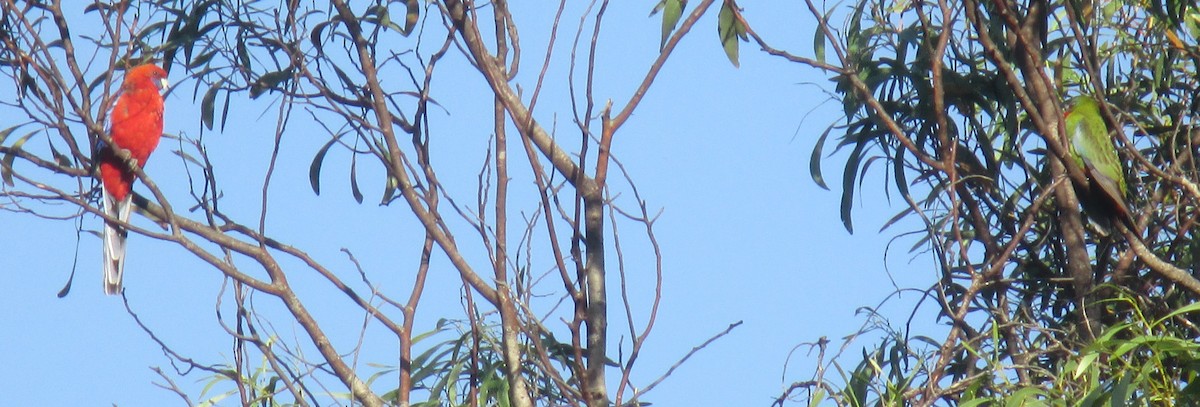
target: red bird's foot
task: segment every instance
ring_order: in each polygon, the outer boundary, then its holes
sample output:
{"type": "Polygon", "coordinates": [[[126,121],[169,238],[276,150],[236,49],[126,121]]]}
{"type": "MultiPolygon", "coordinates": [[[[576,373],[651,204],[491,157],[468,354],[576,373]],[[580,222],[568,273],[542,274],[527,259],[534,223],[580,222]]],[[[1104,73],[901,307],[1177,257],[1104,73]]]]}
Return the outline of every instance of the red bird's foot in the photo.
{"type": "Polygon", "coordinates": [[[131,152],[127,149],[117,147],[113,146],[114,154],[120,161],[125,162],[132,162],[135,166],[140,164],[137,159],[133,157],[131,152]]]}

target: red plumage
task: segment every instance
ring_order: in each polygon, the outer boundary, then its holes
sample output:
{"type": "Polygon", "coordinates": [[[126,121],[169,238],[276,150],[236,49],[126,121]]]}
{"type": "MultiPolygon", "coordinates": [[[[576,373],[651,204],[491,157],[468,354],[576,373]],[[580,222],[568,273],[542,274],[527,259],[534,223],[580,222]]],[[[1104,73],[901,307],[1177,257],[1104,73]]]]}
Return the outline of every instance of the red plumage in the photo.
{"type": "MultiPolygon", "coordinates": [[[[104,193],[104,209],[106,213],[124,222],[128,222],[131,208],[131,190],[135,175],[116,153],[116,149],[127,150],[130,156],[142,168],[160,141],[163,129],[164,101],[159,89],[160,84],[165,86],[166,72],[156,65],[146,64],[129,69],[126,73],[118,99],[110,115],[110,135],[113,145],[102,147],[98,156],[104,193]]],[[[104,250],[105,292],[110,295],[120,293],[124,262],[126,230],[118,224],[106,221],[104,233],[104,250]]]]}

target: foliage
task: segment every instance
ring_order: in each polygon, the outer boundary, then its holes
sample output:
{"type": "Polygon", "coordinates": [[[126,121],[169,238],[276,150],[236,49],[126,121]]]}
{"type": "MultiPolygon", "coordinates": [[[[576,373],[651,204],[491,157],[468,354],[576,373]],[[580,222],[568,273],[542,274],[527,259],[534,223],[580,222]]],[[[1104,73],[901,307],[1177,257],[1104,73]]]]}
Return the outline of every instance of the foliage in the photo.
{"type": "Polygon", "coordinates": [[[840,135],[833,150],[847,152],[842,188],[842,220],[851,232],[855,194],[875,174],[883,174],[885,191],[907,205],[884,228],[916,221],[923,226],[912,250],[934,257],[942,276],[925,293],[949,331],[945,339],[913,341],[908,332],[886,335],[836,387],[823,372],[786,392],[779,403],[806,388],[813,403],[827,397],[840,405],[981,405],[999,401],[1012,405],[1116,402],[1150,404],[1192,396],[1190,366],[1199,354],[1191,343],[1199,333],[1191,306],[1200,299],[1200,282],[1193,276],[1196,252],[1200,175],[1196,166],[1200,129],[1198,120],[1200,13],[1193,1],[1137,2],[1014,1],[906,2],[862,0],[844,9],[823,10],[809,0],[809,11],[817,19],[815,59],[777,49],[749,29],[750,36],[769,53],[828,72],[846,118],[824,133],[813,156],[812,179],[824,186],[820,162],[827,136],[840,135]],[[1064,102],[1077,95],[1097,95],[1108,103],[1102,109],[1124,162],[1135,220],[1123,223],[1121,232],[1106,235],[1081,214],[1080,203],[1090,203],[1089,169],[1073,164],[1063,122],[1064,102]],[[838,15],[845,18],[844,27],[833,24],[838,15]]]}
{"type": "MultiPolygon", "coordinates": [[[[167,100],[191,100],[199,106],[196,124],[172,126],[165,143],[183,167],[177,184],[160,190],[156,176],[136,170],[140,194],[133,199],[139,213],[163,229],[124,225],[137,238],[157,240],[189,254],[224,283],[214,296],[220,328],[232,338],[231,361],[209,363],[179,354],[148,325],[141,326],[176,364],[209,373],[210,385],[230,384],[226,393],[205,394],[207,404],[236,396],[242,405],[320,405],[331,398],[357,405],[605,405],[637,401],[659,381],[643,386],[630,379],[643,344],[651,332],[661,297],[635,298],[626,290],[622,248],[644,243],[655,284],[661,284],[661,260],[650,212],[629,177],[609,177],[611,146],[677,45],[715,1],[703,0],[688,10],[684,1],[667,0],[660,53],[649,60],[642,81],[622,104],[593,92],[592,80],[607,71],[593,62],[607,6],[559,4],[559,12],[578,13],[577,39],[564,47],[552,34],[545,50],[523,50],[517,20],[506,2],[341,0],[326,2],[195,0],[87,3],[0,1],[0,70],[16,91],[0,96],[0,107],[29,119],[0,128],[0,210],[53,222],[70,221],[82,233],[85,219],[100,215],[94,179],[94,151],[109,143],[105,124],[123,68],[139,63],[161,63],[175,81],[167,100]],[[381,257],[408,250],[413,261],[381,270],[363,267],[348,249],[345,261],[330,265],[267,227],[287,208],[270,187],[287,159],[282,146],[316,139],[306,182],[318,195],[335,159],[344,159],[350,194],[360,204],[369,198],[389,211],[386,220],[404,219],[415,225],[378,238],[390,244],[381,257]],[[486,85],[476,98],[489,108],[461,113],[484,124],[477,161],[436,159],[463,143],[432,124],[431,113],[469,107],[444,106],[435,82],[464,79],[454,69],[466,66],[470,77],[486,85]],[[262,173],[215,165],[206,134],[243,131],[230,116],[245,106],[267,106],[262,121],[274,123],[269,155],[260,156],[262,173]],[[465,315],[454,339],[432,345],[413,333],[430,273],[447,273],[462,283],[434,297],[462,308],[465,315]],[[368,329],[381,329],[398,360],[365,370],[358,363],[368,329]],[[332,329],[346,314],[310,308],[314,297],[340,300],[364,319],[357,343],[332,329]],[[571,110],[534,113],[551,65],[568,67],[554,104],[571,110]],[[608,346],[608,325],[629,327],[617,357],[608,346]],[[619,224],[634,224],[644,239],[614,243],[619,224]],[[545,58],[539,75],[520,74],[525,54],[545,58]],[[520,180],[524,197],[510,197],[508,183],[520,180]],[[474,172],[478,175],[467,183],[447,175],[474,172]],[[637,200],[631,207],[618,207],[621,193],[637,200]],[[622,290],[620,300],[609,299],[609,283],[622,290]],[[406,285],[380,283],[404,275],[406,285]],[[431,269],[431,258],[448,264],[440,270],[431,269]],[[262,206],[246,211],[245,202],[259,202],[262,206]],[[466,199],[450,191],[475,191],[466,199]],[[292,285],[313,280],[315,287],[292,285]]],[[[722,43],[746,39],[745,27],[732,0],[722,2],[722,43]]],[[[191,405],[188,395],[164,375],[169,387],[191,405]]]]}
{"type": "MultiPolygon", "coordinates": [[[[429,406],[512,406],[508,397],[508,382],[502,374],[503,356],[496,351],[502,347],[498,326],[487,326],[480,330],[474,330],[468,321],[443,320],[439,321],[435,330],[416,335],[413,343],[426,348],[411,361],[413,390],[427,394],[426,400],[412,403],[414,407],[429,406]],[[426,342],[448,337],[450,338],[426,346],[426,342]]],[[[211,376],[205,385],[201,397],[208,397],[200,405],[218,405],[222,400],[239,394],[240,388],[248,389],[255,397],[250,398],[250,404],[268,406],[301,405],[297,403],[282,402],[276,398],[286,392],[278,386],[285,380],[275,374],[267,358],[263,358],[258,368],[246,375],[238,377],[235,371],[227,369],[211,376]],[[231,388],[218,394],[208,395],[220,388],[231,388]]],[[[386,387],[383,383],[397,382],[401,367],[397,365],[368,363],[377,370],[365,380],[368,385],[386,387]]],[[[549,378],[539,379],[537,392],[542,394],[547,403],[561,405],[571,401],[562,395],[549,378]]],[[[380,395],[384,399],[397,404],[403,388],[395,388],[380,395]]],[[[547,338],[547,345],[569,350],[570,345],[552,342],[554,338],[547,338]]],[[[329,395],[336,399],[351,400],[353,395],[347,393],[334,393],[329,395]]],[[[570,353],[560,354],[563,364],[573,363],[570,353]]],[[[530,375],[537,375],[537,371],[529,371],[530,375]]],[[[528,349],[531,354],[537,351],[528,349]]]]}
{"type": "MultiPolygon", "coordinates": [[[[1104,307],[1130,309],[1130,319],[1111,326],[1091,343],[1079,349],[1053,372],[1044,372],[1057,378],[1031,387],[1022,383],[1012,373],[1019,368],[1007,362],[1006,350],[965,344],[965,351],[975,357],[980,366],[974,375],[949,386],[955,391],[948,396],[960,406],[1022,405],[1066,406],[1123,405],[1131,406],[1192,405],[1198,401],[1196,368],[1200,368],[1200,344],[1189,338],[1180,338],[1176,324],[1194,319],[1200,310],[1200,304],[1187,305],[1156,319],[1147,319],[1133,293],[1117,289],[1117,296],[1103,301],[1104,307]]],[[[937,358],[939,343],[930,337],[906,337],[905,333],[883,323],[872,328],[884,332],[883,338],[872,351],[863,350],[858,363],[847,372],[836,359],[828,361],[837,371],[836,377],[827,378],[828,372],[819,372],[815,381],[811,382],[809,399],[815,402],[829,400],[842,406],[905,405],[928,377],[932,361],[937,358]],[[831,383],[835,381],[844,384],[840,387],[831,383]]],[[[1000,329],[985,334],[991,338],[975,342],[984,346],[1000,342],[1000,329]]]]}

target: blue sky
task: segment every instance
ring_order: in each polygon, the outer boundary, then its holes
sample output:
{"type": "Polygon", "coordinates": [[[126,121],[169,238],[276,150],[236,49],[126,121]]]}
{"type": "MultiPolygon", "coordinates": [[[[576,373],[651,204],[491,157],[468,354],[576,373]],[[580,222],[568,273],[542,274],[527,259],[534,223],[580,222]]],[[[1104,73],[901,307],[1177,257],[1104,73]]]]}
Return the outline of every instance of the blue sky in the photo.
{"type": "MultiPolygon", "coordinates": [[[[822,190],[810,180],[807,162],[817,137],[841,112],[825,93],[829,83],[819,71],[772,58],[743,43],[740,69],[730,66],[717,41],[715,6],[682,43],[629,123],[617,135],[613,149],[635,181],[651,212],[663,210],[654,230],[664,256],[663,301],[654,330],[635,369],[634,384],[645,385],[667,370],[679,357],[736,321],[745,323],[692,358],[643,400],[660,405],[768,405],[789,382],[810,378],[815,355],[797,354],[785,374],[784,361],[794,346],[826,336],[835,341],[858,330],[867,319],[855,310],[880,303],[895,287],[923,287],[937,277],[927,258],[906,253],[914,240],[902,237],[888,250],[890,236],[913,228],[910,222],[880,234],[875,231],[901,207],[880,193],[885,181],[877,170],[867,177],[855,205],[856,235],[847,234],[838,216],[840,192],[822,190]]],[[[51,221],[0,211],[0,270],[8,279],[0,288],[0,346],[8,350],[7,369],[0,370],[0,405],[94,405],[149,406],[180,404],[179,397],[152,384],[164,382],[151,368],[160,367],[197,402],[208,375],[195,371],[178,378],[170,361],[124,310],[120,298],[104,296],[100,287],[100,241],[89,233],[78,233],[75,221],[51,221]],[[75,287],[67,298],[54,297],[76,266],[75,287]]],[[[347,177],[349,155],[334,149],[325,164],[320,197],[308,188],[308,164],[327,136],[299,113],[287,129],[269,196],[268,234],[304,250],[345,276],[357,276],[341,249],[349,249],[394,297],[403,298],[422,234],[405,206],[377,207],[382,182],[376,165],[361,165],[359,177],[367,197],[361,206],[351,199],[347,177]]],[[[230,362],[231,341],[218,323],[214,301],[221,287],[221,275],[178,248],[140,236],[130,236],[125,292],[135,313],[176,350],[203,363],[230,362]]],[[[475,177],[491,133],[490,102],[485,85],[452,49],[434,86],[435,97],[448,110],[431,116],[435,152],[449,195],[473,203],[475,177]]],[[[216,166],[228,213],[246,223],[255,224],[275,124],[272,97],[237,101],[225,132],[205,132],[204,140],[216,166]]],[[[658,50],[660,21],[646,16],[653,2],[612,3],[601,40],[596,96],[623,106],[658,50]]],[[[346,301],[297,264],[285,263],[299,292],[343,351],[352,347],[363,318],[346,301]]],[[[811,54],[812,19],[799,4],[743,4],[753,27],[778,47],[803,55],[811,54]]],[[[439,317],[462,318],[457,276],[442,255],[436,257],[416,331],[430,330],[439,317]]],[[[653,261],[635,223],[620,222],[637,322],[643,322],[653,280],[653,261]]],[[[577,138],[564,85],[566,48],[559,48],[537,109],[538,119],[566,139],[577,138]]],[[[541,60],[552,9],[515,11],[526,54],[519,82],[528,93],[541,60]]],[[[201,134],[191,79],[177,68],[169,78],[180,86],[167,100],[166,131],[194,138],[201,134]]],[[[165,139],[146,169],[177,206],[189,201],[183,163],[169,151],[180,147],[165,139]]],[[[533,211],[532,181],[523,162],[514,160],[512,219],[533,211]]],[[[380,334],[365,343],[364,363],[395,363],[395,342],[380,334]]],[[[902,323],[917,296],[906,294],[881,310],[902,323]]],[[[825,159],[826,181],[837,188],[844,153],[825,159]]],[[[283,318],[274,326],[283,341],[304,341],[298,328],[283,318]]],[[[623,320],[613,320],[612,350],[629,346],[623,320]]],[[[578,13],[567,10],[559,47],[570,43],[578,13]]],[[[619,205],[632,209],[632,193],[614,176],[619,205]]],[[[0,123],[21,122],[20,111],[0,107],[0,123]]],[[[259,296],[260,313],[279,307],[274,300],[259,296]]],[[[100,221],[89,215],[82,220],[85,230],[98,230],[100,221]]],[[[849,347],[847,366],[870,340],[849,347]]],[[[622,314],[613,289],[610,315],[622,314]]],[[[472,236],[460,221],[457,229],[464,239],[472,236]]],[[[227,305],[221,310],[227,322],[232,318],[227,305]]]]}

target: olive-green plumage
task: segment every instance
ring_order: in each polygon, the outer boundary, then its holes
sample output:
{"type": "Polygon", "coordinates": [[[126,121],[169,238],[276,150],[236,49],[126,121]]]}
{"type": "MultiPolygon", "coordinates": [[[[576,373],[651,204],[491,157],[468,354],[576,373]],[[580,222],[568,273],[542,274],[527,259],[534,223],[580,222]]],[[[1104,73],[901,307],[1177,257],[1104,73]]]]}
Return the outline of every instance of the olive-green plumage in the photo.
{"type": "Polygon", "coordinates": [[[1091,183],[1086,189],[1089,193],[1079,198],[1087,209],[1105,207],[1116,215],[1129,219],[1130,213],[1126,205],[1127,187],[1121,162],[1118,156],[1107,126],[1101,115],[1098,101],[1088,96],[1079,96],[1070,101],[1065,121],[1066,129],[1075,163],[1084,170],[1091,183]],[[1094,202],[1103,199],[1109,202],[1094,202]]]}

